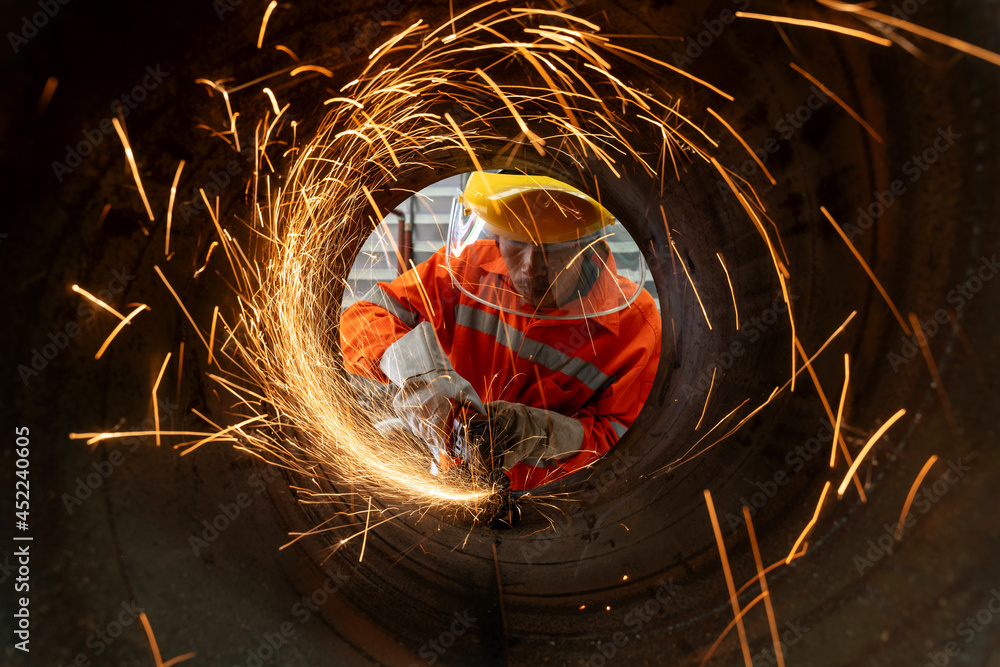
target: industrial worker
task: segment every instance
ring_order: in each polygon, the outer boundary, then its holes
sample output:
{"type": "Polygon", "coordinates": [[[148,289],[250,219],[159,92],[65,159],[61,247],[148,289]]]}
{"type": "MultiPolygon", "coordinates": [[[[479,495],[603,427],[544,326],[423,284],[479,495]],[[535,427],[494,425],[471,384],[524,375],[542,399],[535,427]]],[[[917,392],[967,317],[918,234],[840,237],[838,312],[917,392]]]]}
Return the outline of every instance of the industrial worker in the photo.
{"type": "Polygon", "coordinates": [[[485,468],[503,471],[513,491],[536,487],[588,466],[610,449],[632,424],[650,393],[660,352],[661,318],[652,296],[637,283],[619,275],[606,239],[614,218],[598,202],[573,187],[549,177],[474,172],[453,208],[447,243],[429,259],[389,283],[379,283],[359,301],[344,311],[341,322],[342,349],[348,373],[398,386],[393,405],[397,415],[426,442],[439,469],[454,455],[451,426],[456,410],[465,410],[489,437],[489,453],[480,459],[485,468]]]}

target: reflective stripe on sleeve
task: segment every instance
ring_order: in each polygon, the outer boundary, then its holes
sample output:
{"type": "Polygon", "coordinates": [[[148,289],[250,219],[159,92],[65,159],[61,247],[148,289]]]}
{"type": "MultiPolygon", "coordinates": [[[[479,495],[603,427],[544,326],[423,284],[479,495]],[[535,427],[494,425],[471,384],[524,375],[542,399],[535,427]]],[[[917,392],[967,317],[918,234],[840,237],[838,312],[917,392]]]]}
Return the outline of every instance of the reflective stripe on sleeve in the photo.
{"type": "Polygon", "coordinates": [[[379,284],[375,284],[358,302],[366,302],[380,307],[386,310],[398,319],[406,326],[410,328],[415,327],[419,319],[419,313],[413,311],[408,309],[395,299],[384,292],[379,284]]]}
{"type": "Polygon", "coordinates": [[[628,429],[629,428],[611,419],[609,419],[609,423],[619,439],[624,436],[628,429]]]}
{"type": "Polygon", "coordinates": [[[526,339],[522,332],[504,323],[498,316],[460,303],[455,309],[456,323],[494,337],[499,344],[512,350],[520,357],[534,362],[552,371],[576,378],[594,392],[608,380],[608,376],[595,366],[580,358],[568,355],[546,344],[530,339],[526,339]]]}

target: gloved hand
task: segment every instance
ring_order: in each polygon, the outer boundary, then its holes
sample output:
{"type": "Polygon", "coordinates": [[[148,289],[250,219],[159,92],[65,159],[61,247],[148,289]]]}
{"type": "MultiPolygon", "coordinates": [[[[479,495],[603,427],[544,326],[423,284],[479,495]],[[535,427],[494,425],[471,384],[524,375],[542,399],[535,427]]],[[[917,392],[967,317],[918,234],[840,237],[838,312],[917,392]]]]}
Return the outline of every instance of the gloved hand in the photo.
{"type": "Polygon", "coordinates": [[[580,452],[585,433],[582,423],[575,418],[539,408],[534,408],[523,404],[504,401],[495,401],[486,405],[485,416],[475,416],[470,419],[468,427],[469,441],[476,443],[475,457],[469,459],[472,466],[487,474],[495,470],[508,470],[522,460],[531,465],[553,465],[555,461],[567,458],[580,452]]]}
{"type": "Polygon", "coordinates": [[[426,442],[435,460],[447,451],[448,421],[453,401],[461,405],[467,405],[478,412],[486,412],[482,401],[470,383],[456,373],[440,346],[430,322],[423,322],[387,348],[380,362],[380,368],[399,389],[393,400],[394,410],[413,432],[426,442]]]}

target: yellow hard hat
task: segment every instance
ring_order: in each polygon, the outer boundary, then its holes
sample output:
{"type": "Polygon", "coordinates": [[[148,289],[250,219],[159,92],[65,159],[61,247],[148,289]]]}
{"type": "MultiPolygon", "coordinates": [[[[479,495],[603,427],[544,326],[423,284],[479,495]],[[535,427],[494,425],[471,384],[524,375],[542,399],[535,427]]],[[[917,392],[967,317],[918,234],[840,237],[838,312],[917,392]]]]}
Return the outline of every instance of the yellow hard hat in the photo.
{"type": "Polygon", "coordinates": [[[514,174],[500,174],[478,171],[472,174],[463,193],[462,202],[467,214],[474,212],[485,222],[488,230],[511,240],[538,243],[558,243],[576,240],[591,234],[614,222],[613,216],[593,198],[565,183],[549,177],[514,174]]]}

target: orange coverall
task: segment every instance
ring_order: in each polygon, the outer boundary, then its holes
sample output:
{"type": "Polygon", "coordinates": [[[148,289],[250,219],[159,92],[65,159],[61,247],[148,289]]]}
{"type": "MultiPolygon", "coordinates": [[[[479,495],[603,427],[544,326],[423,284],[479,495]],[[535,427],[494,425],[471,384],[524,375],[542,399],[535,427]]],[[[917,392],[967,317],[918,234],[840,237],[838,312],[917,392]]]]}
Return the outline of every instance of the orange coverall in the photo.
{"type": "MultiPolygon", "coordinates": [[[[650,393],[660,353],[661,317],[650,294],[644,290],[628,308],[607,315],[569,320],[549,320],[507,313],[474,300],[457,288],[445,267],[445,254],[443,248],[426,261],[389,283],[380,283],[341,315],[342,348],[347,372],[388,383],[378,364],[387,348],[421,322],[429,320],[444,351],[457,373],[473,385],[485,404],[499,399],[548,410],[579,419],[586,433],[580,453],[558,460],[521,461],[507,471],[513,491],[547,483],[592,464],[612,447],[634,421],[650,393]]],[[[499,279],[510,281],[499,249],[475,271],[500,274],[499,279]]],[[[592,288],[598,297],[612,289],[620,300],[618,289],[603,271],[592,288]]],[[[509,298],[517,299],[512,285],[509,298]]],[[[459,276],[460,280],[476,278],[459,276]]]]}

